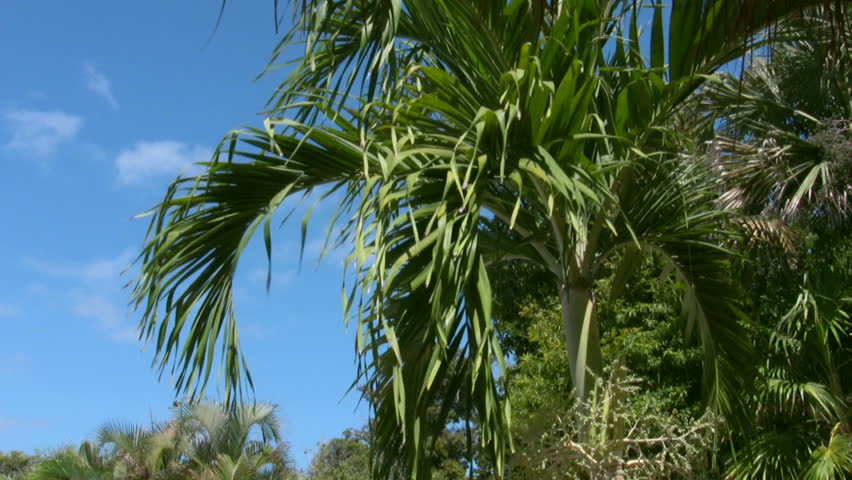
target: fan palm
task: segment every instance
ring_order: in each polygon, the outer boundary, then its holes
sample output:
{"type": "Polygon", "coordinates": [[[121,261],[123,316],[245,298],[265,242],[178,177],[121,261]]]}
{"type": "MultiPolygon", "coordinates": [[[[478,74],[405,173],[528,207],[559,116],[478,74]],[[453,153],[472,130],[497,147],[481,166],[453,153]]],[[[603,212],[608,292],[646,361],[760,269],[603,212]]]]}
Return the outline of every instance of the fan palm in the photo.
{"type": "Polygon", "coordinates": [[[90,445],[86,451],[92,452],[89,456],[102,455],[108,458],[122,477],[144,479],[167,476],[172,476],[176,472],[182,470],[179,434],[171,423],[155,424],[149,428],[122,422],[112,421],[103,424],[98,430],[97,439],[98,448],[90,445]]]}
{"type": "MultiPolygon", "coordinates": [[[[727,185],[723,200],[746,215],[751,237],[759,245],[772,245],[774,240],[783,240],[787,258],[800,259],[791,272],[802,277],[797,300],[783,317],[774,319],[769,354],[758,381],[755,402],[758,431],[738,454],[730,472],[736,478],[801,477],[812,478],[843,478],[850,473],[849,403],[840,371],[849,360],[848,331],[849,290],[848,257],[843,254],[843,237],[852,219],[852,89],[852,47],[847,38],[835,39],[824,10],[816,9],[780,25],[780,34],[806,23],[810,34],[776,48],[771,57],[761,59],[738,79],[729,75],[706,90],[709,106],[721,119],[721,136],[716,138],[717,166],[727,185]],[[795,250],[806,239],[795,236],[794,231],[812,238],[808,253],[795,250]]],[[[852,29],[852,15],[838,16],[840,29],[852,29]]]]}
{"type": "Polygon", "coordinates": [[[787,478],[842,479],[852,473],[852,433],[850,429],[850,382],[842,373],[852,361],[852,347],[848,333],[852,325],[848,317],[852,300],[849,289],[851,265],[848,252],[845,261],[837,264],[811,266],[804,275],[804,282],[794,304],[773,329],[766,359],[757,380],[755,395],[749,404],[755,412],[755,430],[749,429],[744,446],[736,452],[729,471],[732,479],[787,478]]]}
{"type": "Polygon", "coordinates": [[[79,451],[90,464],[97,463],[98,458],[111,465],[115,476],[123,478],[193,478],[197,477],[228,478],[246,475],[256,478],[280,479],[294,471],[287,444],[280,441],[280,430],[274,405],[262,403],[242,405],[235,409],[227,409],[221,404],[208,402],[181,407],[172,421],[153,424],[150,428],[119,422],[107,422],[99,428],[97,447],[87,443],[79,451]]]}
{"type": "Polygon", "coordinates": [[[280,428],[274,405],[262,403],[244,404],[232,409],[220,403],[203,403],[182,407],[175,421],[185,440],[184,452],[194,464],[203,469],[207,469],[209,474],[231,476],[250,470],[252,475],[279,478],[292,470],[292,464],[286,444],[280,442],[280,428]],[[260,432],[259,439],[252,436],[254,431],[260,432]]]}
{"type": "Polygon", "coordinates": [[[97,448],[88,442],[84,442],[78,450],[64,449],[41,461],[25,478],[36,480],[107,480],[113,478],[113,469],[107,458],[101,455],[97,448]]]}
{"type": "MultiPolygon", "coordinates": [[[[722,81],[708,89],[709,105],[721,120],[721,134],[715,141],[718,157],[717,164],[729,186],[724,198],[729,205],[742,209],[745,213],[778,219],[786,224],[822,222],[834,227],[847,225],[852,216],[852,72],[852,44],[847,37],[834,39],[833,32],[837,26],[826,19],[822,9],[816,9],[800,18],[781,24],[780,33],[807,25],[809,34],[779,46],[769,57],[759,59],[740,79],[727,74],[722,81]]],[[[852,15],[845,14],[839,25],[844,30],[852,29],[852,15]]]]}
{"type": "Polygon", "coordinates": [[[280,480],[292,478],[295,470],[289,451],[288,444],[280,441],[280,430],[274,405],[262,403],[242,405],[231,410],[220,403],[202,403],[180,407],[172,421],[152,424],[150,428],[111,420],[98,428],[97,443],[83,442],[78,451],[64,450],[40,462],[31,474],[32,478],[47,480],[92,480],[112,478],[131,479],[232,479],[245,478],[268,480],[280,480]]]}
{"type": "MultiPolygon", "coordinates": [[[[724,410],[732,407],[739,372],[747,371],[747,342],[736,325],[735,290],[725,279],[728,213],[714,203],[719,186],[689,154],[698,150],[695,140],[673,128],[687,99],[721,66],[764,41],[757,33],[773,21],[817,1],[721,0],[659,2],[614,0],[528,1],[371,0],[358,2],[300,1],[300,18],[277,52],[297,39],[305,42],[306,54],[280,88],[263,127],[229,134],[201,176],[174,181],[153,216],[133,296],[143,314],[140,329],[154,344],[161,374],[174,360],[177,390],[201,394],[209,376],[219,343],[229,401],[251,380],[240,352],[232,298],[233,277],[242,249],[259,228],[271,256],[271,219],[286,198],[313,195],[337,204],[327,244],[351,246],[344,295],[346,318],[355,323],[361,375],[376,406],[378,473],[387,475],[399,461],[412,475],[427,474],[429,462],[420,461],[424,443],[431,440],[425,414],[436,398],[444,398],[443,415],[457,399],[481,427],[481,441],[494,456],[499,470],[509,445],[510,410],[499,389],[495,373],[504,362],[491,321],[490,265],[509,259],[532,262],[550,272],[561,305],[571,378],[578,398],[589,399],[602,366],[595,300],[594,280],[602,262],[622,258],[625,274],[641,255],[660,255],[683,286],[685,316],[704,344],[707,400],[724,410]],[[648,7],[649,42],[640,35],[641,7],[648,7]]],[[[303,244],[309,218],[302,223],[303,244]]]]}

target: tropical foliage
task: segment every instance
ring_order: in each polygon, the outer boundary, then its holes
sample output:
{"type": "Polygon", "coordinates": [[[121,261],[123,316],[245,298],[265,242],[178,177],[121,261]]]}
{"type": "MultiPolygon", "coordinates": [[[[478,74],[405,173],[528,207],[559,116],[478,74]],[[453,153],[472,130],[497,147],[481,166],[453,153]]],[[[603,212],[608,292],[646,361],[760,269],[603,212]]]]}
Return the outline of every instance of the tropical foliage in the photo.
{"type": "MultiPolygon", "coordinates": [[[[704,400],[717,411],[735,417],[751,368],[750,345],[738,318],[740,293],[728,274],[738,233],[734,204],[724,207],[717,201],[728,180],[704,161],[702,136],[689,129],[708,121],[694,116],[696,94],[725,64],[766,43],[765,28],[818,1],[720,0],[659,2],[611,0],[476,2],[432,0],[314,1],[295,2],[298,19],[275,55],[294,42],[304,42],[305,54],[276,92],[263,128],[229,133],[201,176],[176,180],[153,215],[134,293],[144,335],[155,344],[160,371],[177,361],[177,389],[200,395],[209,377],[216,344],[220,345],[229,402],[251,381],[240,353],[232,295],[233,276],[243,248],[259,228],[271,257],[271,220],[286,198],[314,196],[337,207],[329,228],[328,244],[351,246],[344,294],[346,318],[356,324],[361,381],[370,392],[375,411],[375,474],[388,477],[397,467],[413,476],[428,476],[433,466],[421,454],[436,437],[426,413],[441,398],[445,416],[457,400],[479,428],[479,438],[500,473],[511,447],[509,398],[502,394],[496,375],[506,370],[494,323],[490,267],[505,261],[524,261],[546,273],[560,306],[568,373],[577,399],[586,403],[596,395],[595,382],[604,372],[598,302],[607,294],[596,286],[605,265],[612,262],[619,271],[611,290],[619,291],[640,258],[651,256],[665,263],[664,273],[677,282],[689,331],[695,332],[702,345],[704,400]],[[645,10],[651,26],[644,37],[639,30],[645,10]]],[[[802,187],[774,191],[780,204],[800,205],[802,187]]],[[[843,204],[833,193],[841,184],[822,175],[823,198],[843,204]]],[[[826,9],[834,26],[843,1],[826,9]]],[[[787,23],[793,36],[809,25],[787,23]]],[[[811,173],[794,179],[806,186],[811,173]]]]}
{"type": "Polygon", "coordinates": [[[38,456],[34,455],[28,455],[20,451],[13,450],[6,453],[0,452],[0,479],[12,479],[16,480],[24,477],[26,473],[34,467],[40,460],[38,456]]]}
{"type": "Polygon", "coordinates": [[[347,429],[340,438],[334,438],[320,445],[310,464],[306,480],[331,480],[343,478],[353,480],[370,480],[370,457],[369,434],[363,430],[347,429]]]}
{"type": "MultiPolygon", "coordinates": [[[[675,282],[660,280],[662,262],[648,261],[640,265],[617,301],[601,300],[599,313],[604,360],[610,367],[598,394],[587,401],[578,402],[572,392],[570,378],[564,373],[565,353],[558,301],[540,294],[541,282],[537,273],[518,265],[505,266],[494,272],[495,294],[498,298],[511,297],[517,309],[498,309],[496,315],[504,334],[503,345],[517,359],[507,373],[507,391],[511,394],[513,411],[513,438],[516,450],[509,458],[507,467],[510,478],[612,478],[619,472],[627,478],[721,478],[721,463],[715,443],[724,435],[724,424],[700,407],[700,382],[696,373],[701,369],[701,348],[684,339],[675,282]]],[[[609,267],[597,287],[608,292],[617,273],[609,267]]]]}
{"type": "Polygon", "coordinates": [[[285,480],[294,478],[295,470],[287,444],[280,441],[280,428],[272,404],[246,404],[234,409],[228,409],[218,403],[201,403],[177,408],[171,421],[145,427],[121,422],[108,422],[99,427],[96,442],[83,442],[78,450],[64,449],[40,462],[26,478],[35,480],[138,479],[271,480],[285,480]]]}
{"type": "Polygon", "coordinates": [[[832,28],[847,29],[852,25],[852,15],[840,15],[839,24],[826,21],[826,10],[816,9],[783,25],[782,33],[805,23],[810,34],[776,48],[771,58],[762,58],[738,79],[728,76],[707,91],[708,105],[713,117],[722,119],[715,143],[717,154],[715,163],[727,185],[721,200],[740,211],[748,234],[745,246],[753,259],[744,270],[744,282],[749,292],[753,336],[764,358],[747,411],[757,411],[754,428],[739,433],[745,441],[730,470],[733,478],[842,478],[850,473],[850,384],[843,372],[852,361],[849,339],[850,271],[849,233],[852,153],[852,69],[852,52],[849,37],[835,38],[832,28]]]}

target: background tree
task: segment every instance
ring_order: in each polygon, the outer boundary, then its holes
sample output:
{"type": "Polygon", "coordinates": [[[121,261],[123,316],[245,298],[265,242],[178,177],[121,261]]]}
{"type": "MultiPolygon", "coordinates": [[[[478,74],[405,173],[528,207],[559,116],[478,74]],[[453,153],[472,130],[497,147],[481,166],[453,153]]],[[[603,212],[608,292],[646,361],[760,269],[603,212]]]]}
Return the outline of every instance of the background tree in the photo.
{"type": "Polygon", "coordinates": [[[96,444],[83,443],[80,453],[85,453],[87,458],[104,458],[103,463],[111,464],[118,478],[140,479],[180,477],[182,473],[187,473],[186,466],[181,464],[183,459],[179,443],[184,439],[179,438],[179,433],[172,423],[154,423],[149,427],[136,425],[115,421],[105,423],[99,427],[96,444]]]}
{"type": "Polygon", "coordinates": [[[764,361],[746,409],[757,412],[753,428],[732,434],[739,447],[730,470],[733,478],[845,478],[852,473],[852,438],[850,434],[850,384],[843,372],[852,362],[849,338],[850,279],[850,196],[852,189],[852,43],[848,37],[836,38],[832,28],[847,30],[852,26],[852,15],[839,10],[833,24],[826,19],[831,10],[815,9],[779,25],[779,35],[790,35],[795,40],[778,47],[769,57],[759,58],[739,79],[729,75],[706,91],[712,119],[721,119],[715,163],[727,185],[722,201],[742,211],[748,242],[741,246],[750,258],[742,269],[752,337],[764,361]],[[803,24],[809,25],[807,36],[792,34],[803,24]]]}
{"type": "Polygon", "coordinates": [[[759,215],[782,222],[788,226],[795,224],[832,229],[848,230],[851,215],[850,192],[852,181],[852,89],[852,40],[847,36],[837,39],[833,36],[834,28],[848,30],[852,25],[849,14],[840,14],[841,25],[828,22],[825,9],[813,9],[800,18],[791,19],[779,26],[780,33],[796,39],[775,48],[770,56],[759,57],[739,78],[726,74],[721,83],[712,85],[707,91],[710,119],[719,119],[721,128],[714,143],[717,150],[716,163],[725,179],[728,188],[723,198],[730,206],[741,209],[746,215],[759,215]],[[796,34],[802,25],[808,25],[807,35],[796,34]]]}
{"type": "Polygon", "coordinates": [[[361,480],[370,480],[370,460],[371,456],[367,433],[363,430],[347,429],[340,438],[334,438],[320,445],[310,464],[307,476],[307,480],[334,480],[338,479],[361,480]]]}
{"type": "Polygon", "coordinates": [[[32,469],[40,460],[39,456],[25,454],[24,452],[13,450],[6,453],[0,452],[0,477],[17,480],[24,477],[26,473],[32,469]]]}
{"type": "Polygon", "coordinates": [[[71,448],[64,448],[48,456],[38,463],[26,477],[29,480],[109,480],[114,478],[112,466],[107,459],[99,455],[98,450],[85,441],[78,450],[71,448]]]}
{"type": "MultiPolygon", "coordinates": [[[[564,368],[565,354],[558,302],[541,293],[540,277],[533,271],[520,265],[502,265],[493,271],[495,298],[512,298],[512,304],[495,310],[495,318],[506,333],[501,340],[514,361],[507,371],[506,387],[512,398],[515,453],[509,456],[508,467],[512,478],[612,478],[612,469],[620,464],[627,478],[720,478],[722,459],[717,458],[723,427],[712,415],[706,415],[700,397],[700,380],[695,374],[701,367],[701,348],[684,337],[682,330],[686,328],[681,316],[676,283],[660,277],[664,264],[652,260],[641,263],[620,295],[608,295],[600,301],[601,338],[605,363],[613,366],[604,383],[606,387],[590,405],[578,405],[564,368]],[[619,422],[627,426],[622,432],[612,427],[619,422]]],[[[610,291],[618,272],[610,266],[597,286],[603,291],[610,291]]]]}
{"type": "Polygon", "coordinates": [[[848,239],[835,239],[829,247],[805,230],[796,230],[806,238],[792,268],[783,264],[758,264],[759,273],[751,274],[753,322],[750,329],[764,360],[747,406],[755,412],[753,428],[731,432],[737,449],[731,469],[732,478],[759,478],[782,477],[840,479],[852,474],[852,437],[850,433],[850,379],[843,373],[852,363],[849,314],[852,303],[852,247],[848,239]]]}
{"type": "Polygon", "coordinates": [[[78,450],[64,449],[40,462],[28,477],[35,480],[138,479],[215,479],[286,480],[298,478],[289,451],[289,445],[281,440],[278,420],[272,404],[245,404],[230,410],[220,403],[210,402],[176,407],[174,418],[166,422],[154,422],[148,427],[113,421],[105,423],[98,430],[97,443],[83,442],[78,450]]]}

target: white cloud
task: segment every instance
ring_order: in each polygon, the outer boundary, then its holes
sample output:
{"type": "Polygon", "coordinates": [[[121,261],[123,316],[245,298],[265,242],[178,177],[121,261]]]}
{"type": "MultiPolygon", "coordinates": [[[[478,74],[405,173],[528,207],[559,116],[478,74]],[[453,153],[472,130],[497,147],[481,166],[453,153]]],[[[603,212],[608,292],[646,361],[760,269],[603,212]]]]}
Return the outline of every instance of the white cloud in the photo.
{"type": "Polygon", "coordinates": [[[324,252],[323,262],[329,262],[335,265],[342,265],[349,253],[344,247],[339,245],[335,246],[335,242],[337,238],[336,233],[333,233],[328,245],[326,245],[326,237],[315,237],[307,242],[305,249],[306,257],[312,256],[318,260],[324,252]]]}
{"type": "Polygon", "coordinates": [[[129,267],[133,259],[133,251],[127,248],[124,252],[113,258],[98,260],[93,261],[83,266],[79,272],[79,276],[85,281],[92,283],[107,282],[115,281],[119,279],[123,271],[129,267]]]}
{"type": "Polygon", "coordinates": [[[99,71],[90,63],[85,63],[84,67],[86,78],[86,84],[88,89],[105,99],[109,103],[113,110],[118,110],[119,106],[118,102],[112,90],[111,83],[107,77],[103,73],[99,71]]]}
{"type": "Polygon", "coordinates": [[[26,293],[33,296],[45,296],[49,294],[50,290],[44,283],[36,282],[32,282],[27,284],[25,288],[26,293]]]}
{"type": "Polygon", "coordinates": [[[256,323],[248,323],[242,326],[241,326],[239,331],[240,335],[248,338],[263,339],[268,338],[274,334],[275,330],[267,326],[256,323]]]}
{"type": "Polygon", "coordinates": [[[12,133],[12,137],[5,146],[10,149],[43,157],[49,156],[56,152],[61,144],[75,138],[81,127],[83,122],[81,117],[57,111],[12,110],[4,113],[4,119],[12,133]]]}
{"type": "Polygon", "coordinates": [[[116,159],[119,183],[124,185],[140,183],[155,177],[166,175],[175,176],[194,163],[209,160],[213,154],[211,149],[199,146],[191,146],[181,142],[168,140],[161,141],[139,141],[130,149],[122,150],[116,159]]]}

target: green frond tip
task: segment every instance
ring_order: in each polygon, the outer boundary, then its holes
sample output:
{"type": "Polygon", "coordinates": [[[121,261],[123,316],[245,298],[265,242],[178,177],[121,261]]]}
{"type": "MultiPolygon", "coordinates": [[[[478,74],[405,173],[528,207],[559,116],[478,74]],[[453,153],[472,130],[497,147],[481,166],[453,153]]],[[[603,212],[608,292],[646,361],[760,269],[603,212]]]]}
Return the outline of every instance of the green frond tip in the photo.
{"type": "Polygon", "coordinates": [[[852,435],[848,434],[849,425],[838,424],[833,430],[828,445],[819,446],[811,455],[809,466],[804,476],[805,480],[839,480],[847,478],[852,474],[852,435]],[[844,433],[844,426],[847,433],[844,433]]]}

